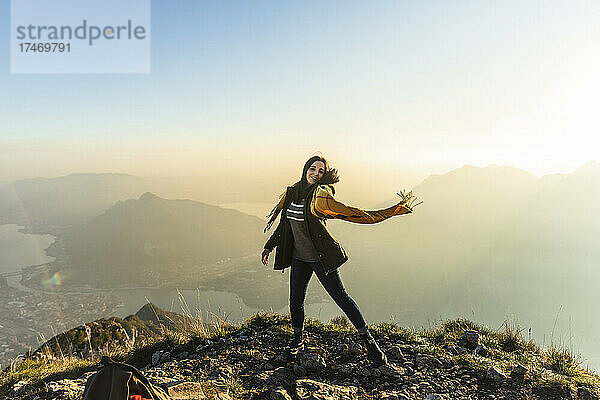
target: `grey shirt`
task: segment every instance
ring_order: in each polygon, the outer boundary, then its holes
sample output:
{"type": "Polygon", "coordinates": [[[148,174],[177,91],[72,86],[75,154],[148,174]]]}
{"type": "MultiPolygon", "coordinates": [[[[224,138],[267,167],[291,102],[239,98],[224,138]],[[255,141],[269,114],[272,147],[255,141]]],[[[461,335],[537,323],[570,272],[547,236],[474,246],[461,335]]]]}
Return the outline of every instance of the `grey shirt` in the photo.
{"type": "Polygon", "coordinates": [[[313,244],[309,235],[306,223],[304,219],[304,213],[305,201],[303,198],[300,203],[292,201],[286,211],[286,216],[290,223],[293,235],[294,245],[292,257],[307,262],[318,262],[319,260],[318,254],[313,244]]]}

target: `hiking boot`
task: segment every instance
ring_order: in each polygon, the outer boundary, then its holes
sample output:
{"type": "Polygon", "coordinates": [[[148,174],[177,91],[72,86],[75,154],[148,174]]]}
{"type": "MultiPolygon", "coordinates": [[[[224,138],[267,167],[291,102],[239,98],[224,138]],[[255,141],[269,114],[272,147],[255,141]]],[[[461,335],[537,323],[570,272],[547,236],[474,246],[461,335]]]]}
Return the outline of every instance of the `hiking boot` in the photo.
{"type": "Polygon", "coordinates": [[[293,337],[289,343],[286,348],[289,352],[290,354],[294,355],[304,348],[303,343],[303,335],[302,331],[297,332],[295,331],[293,335],[293,337]]]}
{"type": "Polygon", "coordinates": [[[381,350],[377,343],[369,331],[367,329],[367,332],[363,334],[360,334],[362,340],[367,348],[368,354],[368,359],[376,365],[382,365],[387,364],[387,359],[385,355],[381,350]]]}

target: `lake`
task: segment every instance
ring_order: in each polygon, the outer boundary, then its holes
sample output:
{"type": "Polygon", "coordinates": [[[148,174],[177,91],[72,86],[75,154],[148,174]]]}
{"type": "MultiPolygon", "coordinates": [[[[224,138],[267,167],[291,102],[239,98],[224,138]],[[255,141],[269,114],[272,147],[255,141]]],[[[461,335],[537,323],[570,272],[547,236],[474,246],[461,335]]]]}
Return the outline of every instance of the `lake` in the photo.
{"type": "MultiPolygon", "coordinates": [[[[14,224],[8,224],[4,225],[0,225],[0,273],[20,272],[22,267],[50,262],[55,259],[46,255],[45,250],[54,242],[55,237],[51,235],[45,235],[25,234],[18,231],[23,228],[14,224]]],[[[8,281],[11,285],[20,280],[20,276],[9,277],[8,281]]]]}

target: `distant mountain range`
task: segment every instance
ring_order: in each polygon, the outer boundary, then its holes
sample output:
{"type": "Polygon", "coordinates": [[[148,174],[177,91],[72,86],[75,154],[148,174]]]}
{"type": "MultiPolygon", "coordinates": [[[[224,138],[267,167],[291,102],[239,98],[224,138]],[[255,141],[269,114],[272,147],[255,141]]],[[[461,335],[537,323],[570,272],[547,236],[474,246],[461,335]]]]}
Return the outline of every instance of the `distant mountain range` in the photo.
{"type": "Polygon", "coordinates": [[[130,283],[168,282],[191,269],[227,259],[245,256],[259,252],[265,238],[262,232],[264,224],[258,217],[248,215],[236,210],[226,209],[189,200],[167,200],[150,193],[145,193],[137,199],[120,201],[100,215],[83,224],[64,229],[55,243],[48,249],[48,253],[57,257],[56,264],[72,272],[71,279],[81,283],[88,281],[114,282],[121,286],[130,283]]]}
{"type": "Polygon", "coordinates": [[[145,178],[124,174],[103,173],[99,174],[72,174],[60,177],[24,179],[0,186],[0,224],[14,223],[25,227],[28,232],[58,234],[62,229],[84,223],[104,212],[118,201],[137,197],[146,192],[151,192],[166,198],[182,198],[195,200],[210,204],[219,204],[223,203],[273,201],[276,197],[276,190],[258,179],[252,181],[242,177],[207,176],[164,178],[145,178]]]}
{"type": "Polygon", "coordinates": [[[141,178],[124,174],[72,174],[67,176],[55,178],[36,178],[17,181],[0,187],[0,224],[9,223],[15,223],[24,226],[27,230],[38,233],[55,233],[64,227],[80,224],[98,215],[119,200],[136,197],[143,193],[148,184],[141,178]]]}

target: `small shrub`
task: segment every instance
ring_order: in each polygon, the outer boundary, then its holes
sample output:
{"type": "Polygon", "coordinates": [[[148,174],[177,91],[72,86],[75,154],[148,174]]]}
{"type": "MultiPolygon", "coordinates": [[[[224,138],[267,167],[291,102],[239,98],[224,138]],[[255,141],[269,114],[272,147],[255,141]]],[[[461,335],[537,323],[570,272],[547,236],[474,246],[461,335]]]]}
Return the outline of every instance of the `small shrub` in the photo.
{"type": "Polygon", "coordinates": [[[510,322],[505,319],[500,331],[495,333],[493,336],[497,339],[500,350],[511,353],[529,351],[530,352],[540,351],[532,341],[526,341],[522,334],[523,330],[516,321],[510,322]]]}
{"type": "Polygon", "coordinates": [[[322,322],[318,320],[310,318],[307,318],[305,322],[305,326],[307,327],[314,328],[322,330],[324,330],[326,329],[326,325],[322,322]]]}
{"type": "Polygon", "coordinates": [[[244,325],[248,326],[252,326],[263,327],[275,325],[290,324],[291,320],[288,315],[280,315],[275,313],[259,312],[248,318],[244,325]]]}
{"type": "Polygon", "coordinates": [[[565,349],[560,349],[555,346],[552,346],[546,350],[544,355],[543,366],[548,369],[559,374],[567,376],[575,376],[578,370],[581,366],[579,361],[575,357],[572,352],[565,349]]]}
{"type": "Polygon", "coordinates": [[[472,330],[477,332],[483,335],[487,335],[491,333],[490,329],[469,320],[460,318],[458,319],[445,321],[441,326],[444,332],[456,335],[458,335],[467,330],[472,330]]]}
{"type": "Polygon", "coordinates": [[[337,316],[330,320],[329,325],[334,331],[343,332],[349,332],[353,330],[354,329],[352,325],[349,321],[345,316],[337,316]]]}
{"type": "Polygon", "coordinates": [[[450,335],[448,335],[442,327],[438,327],[429,330],[424,333],[424,335],[428,340],[434,344],[439,345],[440,345],[446,342],[450,339],[450,335]]]}

